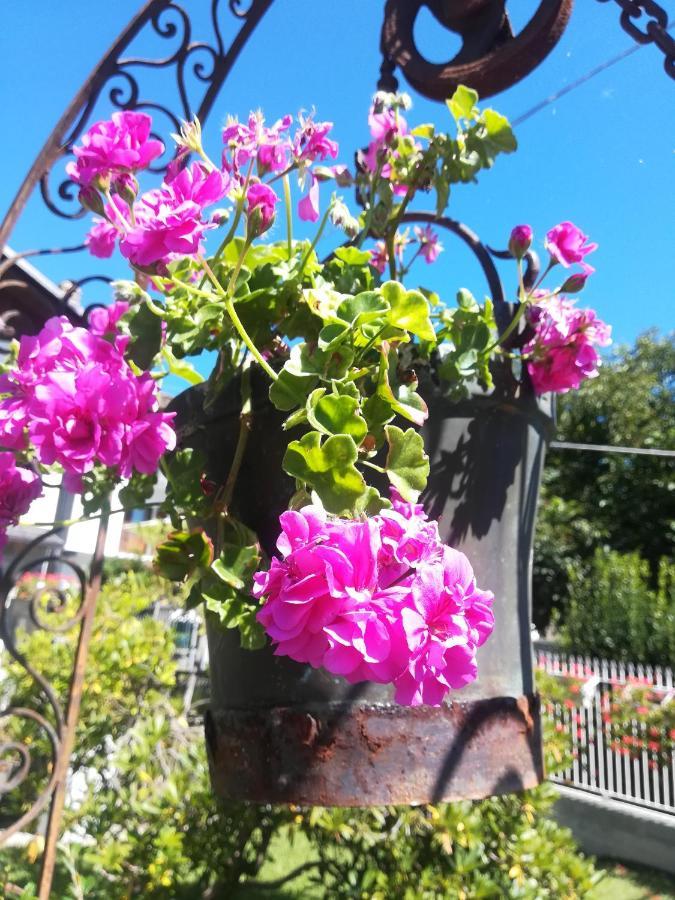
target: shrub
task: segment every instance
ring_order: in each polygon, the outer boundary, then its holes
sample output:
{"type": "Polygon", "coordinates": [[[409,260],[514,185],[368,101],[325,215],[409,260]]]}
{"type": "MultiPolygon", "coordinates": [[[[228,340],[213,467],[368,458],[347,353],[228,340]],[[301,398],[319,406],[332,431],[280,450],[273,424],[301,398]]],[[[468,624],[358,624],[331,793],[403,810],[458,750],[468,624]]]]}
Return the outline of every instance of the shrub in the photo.
{"type": "MultiPolygon", "coordinates": [[[[303,876],[286,881],[283,896],[315,897],[362,897],[374,900],[462,897],[576,898],[584,896],[596,877],[591,862],[579,855],[570,834],[546,817],[556,794],[549,784],[522,794],[479,801],[429,806],[362,809],[271,807],[219,803],[212,795],[201,727],[193,727],[179,714],[171,636],[164,624],[136,615],[149,604],[140,593],[136,573],[108,581],[100,597],[73,767],[81,787],[81,801],[67,810],[63,827],[78,840],[60,845],[54,895],[61,900],[126,900],[132,898],[206,898],[259,896],[253,887],[275,864],[285,875],[295,866],[291,855],[301,853],[303,876]]],[[[0,896],[18,896],[33,900],[40,843],[36,839],[25,849],[0,849],[0,896]]],[[[61,692],[67,686],[69,641],[54,645],[43,633],[25,635],[21,647],[61,692]]],[[[29,702],[29,682],[18,667],[11,666],[7,685],[29,702]]],[[[37,781],[30,778],[21,800],[36,796],[37,781]]],[[[267,887],[259,895],[276,896],[267,887]]]]}
{"type": "Polygon", "coordinates": [[[651,590],[649,564],[636,554],[623,554],[598,548],[588,566],[574,565],[569,567],[570,602],[562,633],[565,645],[574,652],[639,663],[672,665],[675,657],[675,565],[661,560],[657,589],[651,590]]]}

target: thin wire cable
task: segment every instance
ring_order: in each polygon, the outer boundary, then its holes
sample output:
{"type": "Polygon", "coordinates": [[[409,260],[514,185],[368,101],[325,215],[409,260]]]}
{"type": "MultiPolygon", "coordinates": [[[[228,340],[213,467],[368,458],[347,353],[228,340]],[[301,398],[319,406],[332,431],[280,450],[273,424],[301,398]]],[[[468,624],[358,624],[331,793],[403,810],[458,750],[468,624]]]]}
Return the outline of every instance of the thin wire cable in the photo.
{"type": "Polygon", "coordinates": [[[552,441],[549,446],[554,449],[564,449],[588,451],[602,453],[614,453],[632,455],[644,455],[671,458],[675,457],[675,450],[669,450],[646,448],[638,448],[610,445],[602,445],[579,443],[556,441],[552,441]]]}
{"type": "MultiPolygon", "coordinates": [[[[630,56],[647,45],[635,42],[632,46],[613,57],[598,65],[569,84],[550,95],[524,113],[512,120],[512,125],[516,127],[567,94],[573,91],[599,74],[630,56]]],[[[675,25],[675,20],[671,20],[666,27],[667,31],[675,25]]]]}

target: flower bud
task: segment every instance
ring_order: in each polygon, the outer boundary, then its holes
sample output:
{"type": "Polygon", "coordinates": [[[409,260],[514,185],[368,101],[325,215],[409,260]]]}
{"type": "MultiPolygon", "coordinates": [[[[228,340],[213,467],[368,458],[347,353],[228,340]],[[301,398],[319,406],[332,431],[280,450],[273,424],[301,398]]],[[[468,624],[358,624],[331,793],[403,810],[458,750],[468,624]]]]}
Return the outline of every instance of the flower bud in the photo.
{"type": "Polygon", "coordinates": [[[247,238],[251,240],[267,231],[274,222],[276,205],[279,200],[278,195],[267,184],[255,183],[249,186],[247,193],[247,238]]]}
{"type": "Polygon", "coordinates": [[[230,210],[223,208],[218,208],[211,213],[210,219],[210,223],[218,227],[223,225],[229,220],[230,216],[230,210]]]}
{"type": "Polygon", "coordinates": [[[330,220],[334,226],[343,230],[348,237],[353,238],[359,233],[360,229],[358,220],[352,214],[344,202],[341,198],[337,198],[333,203],[330,214],[330,220]]]}
{"type": "Polygon", "coordinates": [[[78,195],[81,205],[87,210],[104,217],[105,213],[103,201],[97,190],[90,186],[81,188],[78,195]]]}
{"type": "Polygon", "coordinates": [[[115,184],[115,191],[128,206],[132,207],[135,201],[139,191],[139,185],[134,176],[129,173],[125,173],[124,175],[119,177],[115,184]]]}
{"type": "Polygon", "coordinates": [[[579,273],[574,273],[568,277],[561,287],[560,291],[567,294],[580,292],[584,287],[587,280],[591,272],[581,272],[579,273]]]}
{"type": "Polygon", "coordinates": [[[511,254],[515,259],[520,260],[524,257],[532,244],[533,232],[531,226],[527,225],[519,225],[514,227],[511,233],[509,241],[508,248],[511,254]]]}

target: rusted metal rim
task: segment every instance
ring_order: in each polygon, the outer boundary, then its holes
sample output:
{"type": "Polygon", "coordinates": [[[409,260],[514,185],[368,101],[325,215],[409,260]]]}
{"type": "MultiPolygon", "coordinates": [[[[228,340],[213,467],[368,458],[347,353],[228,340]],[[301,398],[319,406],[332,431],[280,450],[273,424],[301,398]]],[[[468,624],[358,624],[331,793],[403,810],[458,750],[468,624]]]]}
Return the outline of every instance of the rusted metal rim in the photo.
{"type": "Polygon", "coordinates": [[[207,712],[205,727],[213,790],[228,799],[264,803],[352,806],[422,803],[482,798],[536,787],[544,778],[539,721],[539,698],[535,694],[453,703],[447,706],[410,708],[391,705],[328,704],[245,709],[212,709],[207,712]]]}
{"type": "Polygon", "coordinates": [[[458,13],[453,17],[459,21],[443,22],[444,14],[438,13],[439,3],[427,3],[442,23],[463,35],[466,44],[455,58],[444,64],[431,63],[422,56],[414,41],[414,23],[422,5],[421,0],[387,0],[381,43],[384,56],[398,66],[411,86],[421,94],[435,100],[443,100],[450,96],[460,83],[476,89],[481,97],[491,96],[511,86],[526,76],[542,62],[562,36],[572,11],[573,0],[543,0],[527,25],[517,36],[512,36],[509,28],[502,27],[495,32],[493,46],[485,53],[479,40],[472,49],[469,33],[470,23],[463,27],[474,13],[469,7],[477,4],[467,4],[467,13],[465,17],[458,13]]]}

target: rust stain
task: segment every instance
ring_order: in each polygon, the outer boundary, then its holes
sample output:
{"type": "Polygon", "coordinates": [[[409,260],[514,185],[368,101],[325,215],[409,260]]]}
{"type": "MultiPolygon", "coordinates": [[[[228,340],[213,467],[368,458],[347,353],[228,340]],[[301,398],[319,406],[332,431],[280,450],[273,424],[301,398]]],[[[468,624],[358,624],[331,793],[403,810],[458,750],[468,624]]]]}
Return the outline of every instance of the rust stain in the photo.
{"type": "Polygon", "coordinates": [[[405,708],[392,705],[315,705],[307,708],[233,709],[210,710],[207,727],[210,764],[215,790],[226,798],[259,802],[355,806],[477,798],[535,786],[543,778],[536,697],[494,698],[434,707],[405,708]]]}

